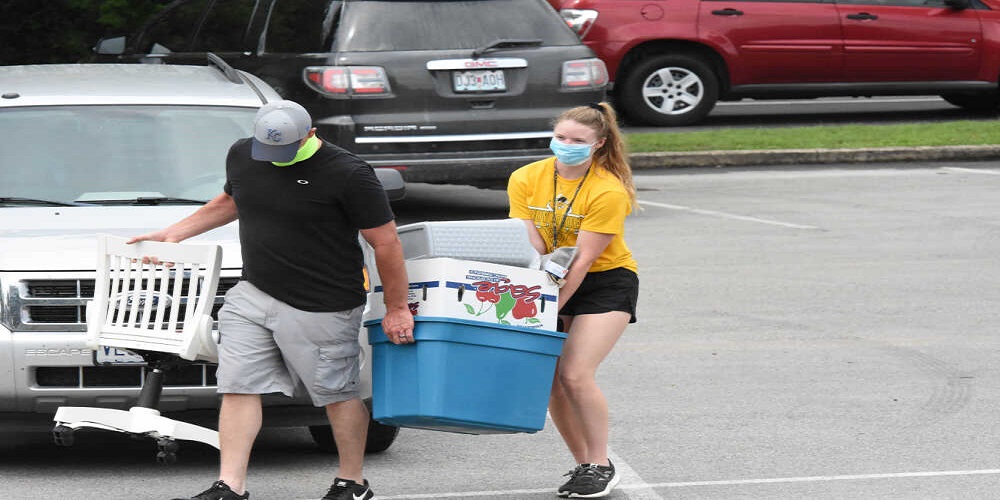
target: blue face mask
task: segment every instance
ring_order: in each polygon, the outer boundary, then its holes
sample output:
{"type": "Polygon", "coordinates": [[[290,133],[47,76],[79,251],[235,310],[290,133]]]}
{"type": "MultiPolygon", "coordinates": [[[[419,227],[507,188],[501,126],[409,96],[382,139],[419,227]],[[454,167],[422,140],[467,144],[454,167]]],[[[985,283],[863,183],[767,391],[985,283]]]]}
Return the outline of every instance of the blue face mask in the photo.
{"type": "Polygon", "coordinates": [[[573,166],[583,164],[591,155],[592,145],[588,144],[564,144],[553,137],[548,145],[560,163],[569,166],[573,166]]]}

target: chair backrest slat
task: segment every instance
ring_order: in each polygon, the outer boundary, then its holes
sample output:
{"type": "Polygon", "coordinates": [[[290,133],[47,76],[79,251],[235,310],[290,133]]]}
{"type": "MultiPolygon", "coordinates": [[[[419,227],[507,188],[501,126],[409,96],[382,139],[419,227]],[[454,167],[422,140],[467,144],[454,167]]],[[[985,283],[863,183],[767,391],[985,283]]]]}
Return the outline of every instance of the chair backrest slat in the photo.
{"type": "Polygon", "coordinates": [[[133,288],[135,291],[135,296],[138,300],[132,305],[136,308],[135,321],[141,330],[149,329],[150,323],[150,313],[155,299],[154,294],[156,267],[147,265],[140,268],[139,275],[142,284],[133,288]]]}
{"type": "MultiPolygon", "coordinates": [[[[175,329],[178,323],[179,315],[181,308],[184,286],[184,272],[177,272],[175,269],[172,283],[172,287],[169,294],[170,300],[170,313],[168,321],[170,329],[175,329]]],[[[177,262],[175,266],[179,265],[177,262]]]]}
{"type": "Polygon", "coordinates": [[[168,268],[162,266],[150,271],[155,277],[154,284],[149,286],[149,294],[153,295],[152,304],[145,304],[152,308],[151,321],[149,328],[153,329],[170,330],[169,325],[164,325],[163,319],[165,312],[168,308],[169,301],[163,299],[167,296],[167,289],[170,278],[170,273],[168,268]]]}
{"type": "Polygon", "coordinates": [[[101,309],[101,314],[106,314],[109,318],[110,324],[118,324],[122,321],[121,316],[126,312],[117,306],[115,297],[120,297],[124,290],[122,282],[124,272],[121,268],[122,258],[119,256],[115,256],[106,254],[106,250],[101,250],[105,252],[103,260],[107,264],[107,269],[99,270],[95,285],[95,300],[103,300],[106,306],[101,309]]]}

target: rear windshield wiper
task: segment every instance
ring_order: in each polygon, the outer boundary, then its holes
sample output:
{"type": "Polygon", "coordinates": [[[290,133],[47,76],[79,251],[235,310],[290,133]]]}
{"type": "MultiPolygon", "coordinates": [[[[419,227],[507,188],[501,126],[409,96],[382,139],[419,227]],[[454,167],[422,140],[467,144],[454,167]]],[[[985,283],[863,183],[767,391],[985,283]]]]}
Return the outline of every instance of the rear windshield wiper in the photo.
{"type": "Polygon", "coordinates": [[[5,205],[27,205],[50,206],[86,206],[86,203],[65,202],[41,199],[18,197],[0,197],[0,204],[5,205]]]}
{"type": "Polygon", "coordinates": [[[87,200],[89,203],[105,205],[148,205],[152,206],[166,204],[195,204],[204,205],[207,201],[201,200],[162,196],[164,197],[141,197],[125,199],[87,200]]]}
{"type": "Polygon", "coordinates": [[[519,40],[515,39],[501,39],[483,47],[475,49],[472,54],[473,59],[477,58],[489,51],[525,47],[540,46],[543,42],[542,40],[534,39],[523,39],[519,40]]]}

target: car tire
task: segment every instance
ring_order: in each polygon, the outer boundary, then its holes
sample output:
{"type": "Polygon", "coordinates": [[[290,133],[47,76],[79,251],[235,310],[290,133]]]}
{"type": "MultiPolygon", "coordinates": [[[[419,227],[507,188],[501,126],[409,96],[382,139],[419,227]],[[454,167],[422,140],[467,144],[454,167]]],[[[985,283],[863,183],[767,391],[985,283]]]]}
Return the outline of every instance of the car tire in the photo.
{"type": "Polygon", "coordinates": [[[718,76],[704,60],[693,54],[679,53],[656,55],[645,59],[628,71],[623,81],[615,87],[623,113],[629,119],[653,126],[677,126],[686,125],[700,121],[713,109],[718,99],[719,91],[718,76]]]}
{"type": "MultiPolygon", "coordinates": [[[[399,431],[399,427],[392,426],[383,424],[371,418],[369,422],[365,453],[377,453],[382,452],[389,448],[395,440],[399,431]]],[[[315,426],[309,426],[310,433],[317,447],[322,451],[335,454],[337,453],[337,446],[332,434],[332,428],[328,425],[317,425],[315,426]]]]}
{"type": "Polygon", "coordinates": [[[992,112],[997,111],[1000,106],[1000,92],[992,93],[943,94],[940,97],[949,103],[967,110],[977,112],[992,112]]]}

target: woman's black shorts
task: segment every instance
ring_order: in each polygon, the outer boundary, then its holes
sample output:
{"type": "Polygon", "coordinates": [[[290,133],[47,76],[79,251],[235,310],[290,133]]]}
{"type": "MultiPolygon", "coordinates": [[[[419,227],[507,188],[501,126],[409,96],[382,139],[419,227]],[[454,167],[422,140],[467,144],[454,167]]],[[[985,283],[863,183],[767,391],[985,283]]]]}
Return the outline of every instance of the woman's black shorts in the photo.
{"type": "Polygon", "coordinates": [[[610,270],[598,272],[590,272],[584,278],[580,286],[559,312],[560,315],[573,316],[583,314],[598,314],[613,311],[622,311],[631,314],[630,323],[636,323],[636,309],[639,281],[636,273],[626,268],[616,268],[610,270]]]}

